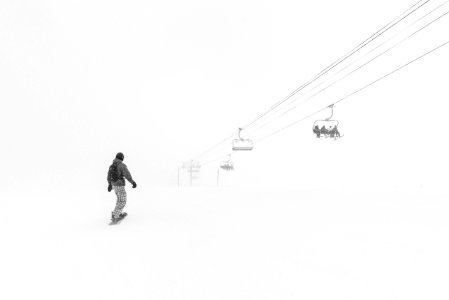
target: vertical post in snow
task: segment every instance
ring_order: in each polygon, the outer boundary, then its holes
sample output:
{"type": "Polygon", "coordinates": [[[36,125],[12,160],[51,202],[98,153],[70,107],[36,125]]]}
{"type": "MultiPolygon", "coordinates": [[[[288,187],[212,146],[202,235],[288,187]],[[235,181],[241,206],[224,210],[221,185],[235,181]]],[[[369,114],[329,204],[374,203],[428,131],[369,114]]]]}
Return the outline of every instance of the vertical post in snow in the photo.
{"type": "Polygon", "coordinates": [[[218,188],[219,185],[219,178],[220,168],[217,168],[217,183],[216,184],[218,188]]]}
{"type": "Polygon", "coordinates": [[[191,160],[189,168],[190,174],[190,186],[192,186],[193,176],[192,177],[193,173],[192,175],[193,171],[193,160],[191,160]]]}

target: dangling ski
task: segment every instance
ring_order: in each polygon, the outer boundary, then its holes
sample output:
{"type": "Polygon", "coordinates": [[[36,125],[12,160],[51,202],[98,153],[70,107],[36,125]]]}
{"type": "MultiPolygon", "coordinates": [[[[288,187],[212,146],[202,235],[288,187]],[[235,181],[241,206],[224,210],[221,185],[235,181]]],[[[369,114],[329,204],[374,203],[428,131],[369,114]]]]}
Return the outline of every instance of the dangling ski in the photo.
{"type": "Polygon", "coordinates": [[[127,215],[127,213],[125,212],[121,214],[120,213],[120,217],[116,219],[110,220],[112,221],[108,224],[111,225],[116,225],[120,223],[127,215]]]}

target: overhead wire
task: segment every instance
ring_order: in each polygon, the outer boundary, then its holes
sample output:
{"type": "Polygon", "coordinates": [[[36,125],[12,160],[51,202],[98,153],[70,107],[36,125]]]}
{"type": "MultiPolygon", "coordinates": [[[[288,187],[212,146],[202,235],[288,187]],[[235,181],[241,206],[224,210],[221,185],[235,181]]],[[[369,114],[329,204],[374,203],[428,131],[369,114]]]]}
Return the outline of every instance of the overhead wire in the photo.
{"type": "Polygon", "coordinates": [[[224,158],[229,156],[229,154],[224,154],[226,155],[221,155],[213,159],[207,161],[201,164],[201,166],[205,166],[217,161],[222,160],[224,158]]]}
{"type": "MultiPolygon", "coordinates": [[[[371,86],[383,79],[393,74],[428,55],[449,44],[449,40],[419,56],[384,75],[369,83],[349,94],[330,104],[334,105],[343,101],[350,97],[371,86]]],[[[310,114],[275,131],[255,141],[254,144],[258,143],[267,139],[282,131],[283,131],[305,120],[322,111],[323,111],[329,107],[329,104],[327,106],[310,114]]]]}
{"type": "MultiPolygon", "coordinates": [[[[384,26],[350,51],[342,57],[331,64],[318,73],[317,75],[287,96],[287,97],[273,105],[269,110],[263,113],[258,116],[254,120],[242,127],[242,129],[248,129],[249,127],[288,100],[296,94],[311,84],[350,57],[393,27],[429,2],[430,0],[425,1],[421,0],[413,5],[397,17],[384,26]]],[[[223,144],[227,142],[232,139],[235,135],[236,131],[233,131],[232,134],[222,140],[214,145],[193,158],[193,160],[197,160],[202,157],[214,150],[224,148],[223,144]]]]}
{"type": "Polygon", "coordinates": [[[228,141],[234,137],[236,133],[236,131],[233,131],[232,134],[222,140],[211,147],[209,148],[205,151],[194,157],[192,160],[197,160],[201,157],[205,155],[205,154],[210,152],[221,145],[228,141]]]}
{"type": "MultiPolygon", "coordinates": [[[[358,93],[373,85],[391,75],[403,69],[413,63],[421,59],[445,46],[449,43],[449,39],[439,45],[413,59],[389,72],[385,74],[373,81],[367,84],[345,96],[334,102],[299,119],[255,141],[254,140],[254,144],[259,143],[299,123],[329,108],[329,107],[341,102],[358,93]]],[[[221,155],[220,157],[210,160],[203,165],[209,164],[219,160],[228,155],[221,155]]]]}
{"type": "MultiPolygon", "coordinates": [[[[330,77],[314,87],[307,92],[306,94],[313,91],[325,83],[351,66],[382,46],[404,32],[417,23],[449,2],[449,0],[447,0],[417,20],[410,24],[405,28],[369,51],[362,56],[352,62],[335,73],[330,77]]],[[[276,115],[270,120],[264,123],[251,131],[253,132],[266,126],[277,119],[281,117],[290,111],[297,107],[301,105],[301,103],[291,108],[278,115],[276,115]]],[[[316,93],[312,96],[301,102],[305,102],[314,96],[325,90],[329,87],[340,81],[350,75],[357,70],[355,70],[338,80],[329,86],[323,89],[318,93],[316,93]]],[[[434,20],[413,34],[412,35],[420,31],[434,22],[442,16],[434,20]]],[[[388,51],[385,51],[370,61],[368,63],[382,55],[388,51]]],[[[292,101],[289,105],[294,103],[301,99],[301,97],[292,101]]],[[[283,109],[279,107],[275,113],[279,112],[283,109]]]]}
{"type": "MultiPolygon", "coordinates": [[[[356,68],[342,77],[338,79],[332,83],[321,89],[297,104],[271,119],[255,129],[256,130],[265,127],[290,112],[299,107],[316,96],[349,76],[366,66],[370,63],[383,55],[412,37],[434,23],[442,18],[448,14],[449,14],[449,11],[442,14],[406,37],[402,39],[374,57],[369,60],[356,68]]],[[[442,4],[449,2],[448,0],[442,4]]],[[[323,85],[321,84],[316,87],[323,85]]],[[[376,49],[380,46],[380,44],[376,49]]],[[[312,91],[316,88],[315,87],[312,91]]]]}
{"type": "MultiPolygon", "coordinates": [[[[343,56],[332,63],[321,71],[310,80],[301,86],[291,93],[284,99],[276,103],[267,111],[263,113],[258,116],[254,120],[242,127],[241,126],[242,130],[246,130],[252,125],[270,112],[284,103],[296,94],[311,84],[350,57],[393,27],[419,9],[429,2],[431,0],[425,0],[427,1],[420,0],[406,10],[397,17],[385,25],[350,51],[343,56]]],[[[213,150],[217,149],[220,145],[224,144],[235,136],[236,130],[232,134],[195,157],[193,160],[197,160],[213,150]]]]}
{"type": "Polygon", "coordinates": [[[400,22],[415,12],[429,2],[431,0],[426,0],[424,3],[420,4],[423,0],[416,3],[409,8],[369,37],[346,54],[332,63],[321,71],[311,79],[288,95],[288,96],[274,104],[266,111],[257,116],[256,118],[242,127],[243,131],[247,129],[256,122],[279,106],[284,103],[306,87],[308,86],[353,55],[362,49],[367,45],[392,28],[400,22]],[[417,7],[415,6],[420,5],[417,7]]]}

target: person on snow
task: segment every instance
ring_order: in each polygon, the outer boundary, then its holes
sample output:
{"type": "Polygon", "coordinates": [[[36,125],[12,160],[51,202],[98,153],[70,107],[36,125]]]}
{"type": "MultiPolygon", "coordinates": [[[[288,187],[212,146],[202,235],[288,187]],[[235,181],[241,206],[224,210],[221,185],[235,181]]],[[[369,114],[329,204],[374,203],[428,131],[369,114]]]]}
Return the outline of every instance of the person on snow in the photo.
{"type": "Polygon", "coordinates": [[[112,221],[115,221],[122,217],[123,215],[122,211],[126,204],[127,196],[125,189],[125,178],[131,183],[133,188],[137,187],[136,183],[133,179],[127,167],[123,162],[124,158],[124,153],[118,152],[112,164],[109,168],[107,179],[108,183],[108,192],[111,192],[112,189],[114,189],[117,199],[116,205],[114,210],[112,213],[112,221]]]}

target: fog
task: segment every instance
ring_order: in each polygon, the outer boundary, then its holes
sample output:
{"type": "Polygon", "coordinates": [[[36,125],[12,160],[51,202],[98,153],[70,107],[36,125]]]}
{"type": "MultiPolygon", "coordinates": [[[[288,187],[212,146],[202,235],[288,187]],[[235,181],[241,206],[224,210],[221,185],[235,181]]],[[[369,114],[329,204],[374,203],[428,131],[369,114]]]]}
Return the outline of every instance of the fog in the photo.
{"type": "Polygon", "coordinates": [[[5,299],[227,299],[448,299],[448,206],[447,195],[448,146],[445,130],[447,126],[449,62],[449,0],[387,1],[191,0],[145,1],[1,0],[0,5],[0,121],[1,142],[0,201],[1,212],[0,282],[5,299]],[[106,172],[117,152],[122,152],[138,188],[127,187],[126,219],[118,225],[108,226],[117,195],[107,192],[106,172]],[[339,122],[340,139],[318,139],[312,131],[313,122],[331,117],[339,122]],[[232,151],[231,146],[239,127],[244,127],[242,136],[255,142],[253,151],[232,151]],[[359,45],[364,46],[290,98],[291,93],[359,45]],[[192,159],[202,167],[192,180],[182,165],[192,159]],[[218,166],[230,153],[236,170],[227,172],[218,166]],[[362,43],[391,24],[391,28],[368,44],[362,43]],[[413,4],[416,11],[402,14],[413,4]],[[270,114],[263,114],[282,101],[270,114]]]}
{"type": "MultiPolygon", "coordinates": [[[[410,1],[321,1],[306,2],[284,1],[127,1],[6,1],[0,3],[0,54],[2,158],[1,190],[13,192],[21,188],[49,188],[64,191],[80,185],[85,189],[106,189],[106,170],[116,153],[122,150],[127,165],[140,187],[177,186],[177,166],[201,153],[262,113],[414,4],[410,1]]],[[[236,172],[222,174],[220,184],[225,186],[362,187],[377,189],[392,187],[443,189],[448,162],[446,155],[448,148],[444,131],[448,106],[448,49],[444,47],[437,51],[340,103],[335,106],[334,118],[340,120],[340,130],[344,137],[337,141],[316,139],[311,129],[314,120],[326,118],[330,112],[324,111],[257,144],[251,153],[234,154],[236,172]]],[[[256,140],[307,114],[324,107],[443,42],[447,36],[448,21],[443,18],[368,66],[359,71],[287,116],[252,134],[249,130],[243,135],[256,140]]],[[[204,166],[195,186],[215,186],[218,161],[204,166]]],[[[205,162],[230,153],[231,139],[227,146],[200,159],[205,162]]],[[[431,1],[424,7],[428,11],[444,1],[431,1]]]]}

